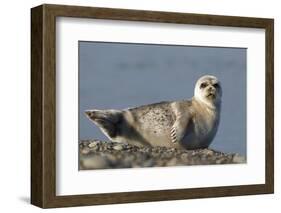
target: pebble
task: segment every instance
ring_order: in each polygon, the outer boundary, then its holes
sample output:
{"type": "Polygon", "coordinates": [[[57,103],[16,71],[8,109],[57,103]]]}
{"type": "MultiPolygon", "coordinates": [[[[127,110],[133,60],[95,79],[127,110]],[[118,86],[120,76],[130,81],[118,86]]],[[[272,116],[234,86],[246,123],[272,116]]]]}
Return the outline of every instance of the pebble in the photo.
{"type": "Polygon", "coordinates": [[[246,163],[246,161],[245,157],[241,156],[237,154],[234,155],[232,161],[233,159],[233,163],[246,163]]]}
{"type": "Polygon", "coordinates": [[[151,166],[155,165],[155,161],[152,159],[150,159],[143,162],[143,167],[153,167],[151,166]]]}
{"type": "Polygon", "coordinates": [[[98,142],[93,142],[89,143],[88,147],[93,148],[93,147],[97,147],[98,146],[98,142]]]}
{"type": "Polygon", "coordinates": [[[86,147],[82,149],[81,152],[83,154],[88,154],[90,151],[91,150],[87,147],[86,147]]]}
{"type": "Polygon", "coordinates": [[[166,166],[173,166],[177,165],[177,159],[176,158],[172,158],[171,160],[167,162],[166,166]]]}
{"type": "Polygon", "coordinates": [[[181,153],[181,159],[183,160],[187,159],[189,155],[187,153],[183,153],[182,155],[181,153]]]}
{"type": "Polygon", "coordinates": [[[123,149],[123,146],[120,144],[116,144],[118,145],[113,146],[113,149],[118,151],[123,149]]]}
{"type": "Polygon", "coordinates": [[[82,159],[81,160],[82,168],[91,169],[103,169],[108,168],[108,164],[107,160],[103,157],[99,156],[93,156],[89,157],[86,158],[82,159]]]}

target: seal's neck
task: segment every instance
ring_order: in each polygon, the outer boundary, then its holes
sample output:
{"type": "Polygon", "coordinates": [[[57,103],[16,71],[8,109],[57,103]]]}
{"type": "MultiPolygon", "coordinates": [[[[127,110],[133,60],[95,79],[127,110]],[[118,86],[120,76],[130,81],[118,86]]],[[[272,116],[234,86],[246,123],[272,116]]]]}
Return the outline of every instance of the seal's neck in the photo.
{"type": "Polygon", "coordinates": [[[220,111],[221,106],[221,102],[220,101],[216,102],[214,102],[207,100],[199,98],[193,97],[194,101],[195,101],[199,104],[205,107],[209,110],[214,111],[220,111]]]}

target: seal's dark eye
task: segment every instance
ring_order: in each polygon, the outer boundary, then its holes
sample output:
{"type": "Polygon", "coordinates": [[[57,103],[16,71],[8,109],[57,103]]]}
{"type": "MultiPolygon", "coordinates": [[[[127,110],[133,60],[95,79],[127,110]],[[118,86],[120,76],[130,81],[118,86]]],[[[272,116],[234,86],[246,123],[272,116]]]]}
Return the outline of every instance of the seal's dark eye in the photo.
{"type": "Polygon", "coordinates": [[[206,86],[207,88],[207,83],[202,83],[200,86],[201,89],[205,88],[206,86]]]}
{"type": "Polygon", "coordinates": [[[219,88],[219,85],[220,84],[216,83],[212,85],[216,88],[219,88]]]}

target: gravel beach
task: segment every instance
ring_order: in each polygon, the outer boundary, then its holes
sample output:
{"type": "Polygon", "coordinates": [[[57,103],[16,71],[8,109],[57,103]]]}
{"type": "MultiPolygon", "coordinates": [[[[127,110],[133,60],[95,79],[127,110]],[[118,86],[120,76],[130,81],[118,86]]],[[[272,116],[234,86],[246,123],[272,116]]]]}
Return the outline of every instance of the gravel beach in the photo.
{"type": "Polygon", "coordinates": [[[156,167],[172,166],[195,165],[227,164],[247,163],[245,157],[235,153],[224,153],[210,149],[185,150],[163,147],[143,147],[120,143],[111,142],[95,140],[82,140],[79,144],[80,161],[79,170],[100,169],[127,168],[156,167]]]}

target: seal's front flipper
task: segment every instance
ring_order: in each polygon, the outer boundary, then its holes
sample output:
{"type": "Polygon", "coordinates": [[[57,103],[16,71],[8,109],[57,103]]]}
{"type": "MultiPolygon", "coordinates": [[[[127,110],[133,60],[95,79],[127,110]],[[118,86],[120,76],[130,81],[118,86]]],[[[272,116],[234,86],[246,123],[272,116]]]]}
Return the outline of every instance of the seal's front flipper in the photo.
{"type": "Polygon", "coordinates": [[[170,133],[172,143],[180,143],[182,139],[183,139],[186,134],[187,126],[188,126],[189,120],[187,116],[183,116],[185,117],[179,116],[181,117],[177,117],[176,120],[171,128],[170,133]]]}
{"type": "Polygon", "coordinates": [[[93,109],[95,110],[86,110],[85,113],[90,120],[95,123],[108,138],[112,140],[118,135],[119,129],[118,124],[120,121],[122,117],[122,112],[118,110],[99,110],[93,109]]]}

